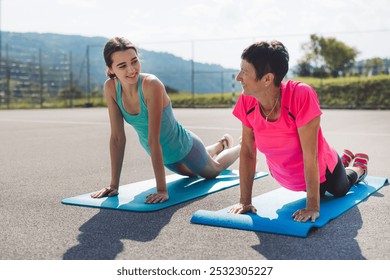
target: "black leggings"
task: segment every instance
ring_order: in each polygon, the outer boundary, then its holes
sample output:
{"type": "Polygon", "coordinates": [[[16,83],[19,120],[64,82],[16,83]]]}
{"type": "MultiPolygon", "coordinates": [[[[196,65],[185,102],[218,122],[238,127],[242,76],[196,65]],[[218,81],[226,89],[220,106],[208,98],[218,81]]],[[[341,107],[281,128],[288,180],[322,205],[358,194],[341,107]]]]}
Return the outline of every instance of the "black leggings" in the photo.
{"type": "Polygon", "coordinates": [[[340,197],[345,196],[352,186],[356,183],[358,179],[358,174],[354,171],[349,169],[345,169],[342,163],[340,156],[338,156],[338,162],[332,174],[327,167],[326,174],[326,180],[320,184],[320,196],[324,196],[326,191],[330,193],[336,197],[340,197]]]}

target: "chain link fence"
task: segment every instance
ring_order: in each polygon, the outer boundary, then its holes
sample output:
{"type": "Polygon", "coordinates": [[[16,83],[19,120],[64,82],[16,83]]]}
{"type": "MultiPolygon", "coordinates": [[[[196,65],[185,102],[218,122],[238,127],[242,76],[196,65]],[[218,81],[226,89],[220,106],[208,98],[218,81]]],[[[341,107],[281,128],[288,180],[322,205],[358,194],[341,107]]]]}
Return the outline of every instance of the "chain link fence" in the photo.
{"type": "MultiPolygon", "coordinates": [[[[24,45],[11,44],[12,40],[4,42],[0,56],[0,109],[29,108],[82,107],[105,106],[103,90],[105,66],[102,55],[102,51],[105,41],[103,37],[99,44],[87,45],[82,45],[72,51],[62,51],[63,48],[50,49],[24,45]]],[[[154,74],[159,77],[166,86],[168,94],[191,95],[188,99],[183,98],[176,102],[177,106],[186,107],[199,107],[203,106],[228,107],[233,106],[242,87],[235,80],[240,61],[239,51],[255,40],[246,38],[219,41],[206,40],[165,43],[146,43],[137,45],[141,50],[142,71],[154,74]],[[222,66],[217,63],[233,53],[237,54],[231,59],[231,66],[222,66]],[[211,64],[206,62],[205,53],[209,53],[214,60],[211,64]],[[181,50],[180,57],[172,54],[177,47],[181,50]]],[[[313,86],[318,92],[323,108],[357,108],[390,109],[389,101],[390,97],[388,82],[370,84],[362,81],[357,84],[346,78],[346,83],[352,85],[345,87],[322,84],[313,86]]],[[[376,72],[365,69],[371,74],[376,72]]]]}

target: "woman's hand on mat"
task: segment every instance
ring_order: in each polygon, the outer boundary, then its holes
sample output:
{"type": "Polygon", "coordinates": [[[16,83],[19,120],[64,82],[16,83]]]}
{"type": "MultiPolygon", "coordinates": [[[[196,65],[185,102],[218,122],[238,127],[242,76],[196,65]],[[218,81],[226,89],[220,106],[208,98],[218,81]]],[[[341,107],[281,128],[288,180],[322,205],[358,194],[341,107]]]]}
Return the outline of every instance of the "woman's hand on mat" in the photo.
{"type": "Polygon", "coordinates": [[[114,196],[118,195],[118,189],[119,188],[110,186],[111,187],[106,187],[95,193],[91,194],[91,197],[94,198],[99,198],[107,196],[114,196]]]}
{"type": "Polygon", "coordinates": [[[294,218],[295,221],[300,222],[305,222],[309,220],[311,220],[311,222],[315,222],[315,221],[320,215],[319,211],[315,210],[305,209],[300,209],[293,213],[292,218],[294,218]]]}
{"type": "Polygon", "coordinates": [[[244,204],[240,203],[235,205],[229,211],[229,213],[236,214],[243,214],[248,212],[255,213],[253,214],[257,213],[257,209],[251,204],[244,204]]]}
{"type": "Polygon", "coordinates": [[[158,191],[157,193],[149,194],[146,199],[145,203],[151,204],[160,203],[167,201],[169,197],[167,191],[158,191]]]}

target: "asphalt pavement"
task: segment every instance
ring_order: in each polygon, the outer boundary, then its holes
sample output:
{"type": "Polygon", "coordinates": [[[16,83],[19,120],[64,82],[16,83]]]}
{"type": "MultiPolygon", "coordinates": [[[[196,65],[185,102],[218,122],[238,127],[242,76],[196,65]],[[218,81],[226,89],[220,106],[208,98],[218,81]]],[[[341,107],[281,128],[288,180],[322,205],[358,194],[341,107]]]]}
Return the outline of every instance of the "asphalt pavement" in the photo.
{"type": "MultiPolygon", "coordinates": [[[[108,145],[110,131],[107,110],[103,108],[81,109],[29,110],[0,110],[0,260],[215,260],[390,260],[390,187],[386,186],[361,203],[322,228],[312,230],[305,238],[206,226],[190,223],[191,215],[199,209],[218,210],[238,202],[240,190],[236,187],[155,212],[141,213],[61,205],[61,199],[101,189],[110,182],[110,162],[108,145]]],[[[369,175],[390,178],[390,111],[352,110],[324,110],[322,121],[323,132],[329,143],[340,153],[345,147],[354,152],[366,152],[370,155],[369,175]]],[[[238,141],[242,126],[231,114],[231,109],[174,109],[175,115],[182,124],[200,136],[206,144],[212,144],[225,133],[229,133],[238,141]]],[[[121,180],[123,184],[154,178],[150,159],[142,149],[132,128],[126,125],[127,143],[121,180]]],[[[264,193],[279,187],[270,175],[254,183],[254,196],[264,193]]],[[[263,156],[259,154],[258,170],[267,171],[263,156]]],[[[238,161],[231,167],[238,170],[238,161]]]]}

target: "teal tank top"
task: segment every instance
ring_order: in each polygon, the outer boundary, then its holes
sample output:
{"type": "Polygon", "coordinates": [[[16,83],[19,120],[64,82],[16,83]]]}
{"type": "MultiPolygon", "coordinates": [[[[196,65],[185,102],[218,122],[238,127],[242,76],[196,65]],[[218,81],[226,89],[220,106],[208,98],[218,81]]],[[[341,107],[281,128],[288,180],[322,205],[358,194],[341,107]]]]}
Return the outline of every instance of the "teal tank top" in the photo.
{"type": "MultiPolygon", "coordinates": [[[[184,158],[190,151],[194,142],[188,131],[187,131],[178,123],[173,114],[172,105],[170,101],[169,105],[163,108],[162,115],[160,133],[160,142],[162,149],[164,164],[170,164],[178,162],[184,158]]],[[[118,80],[116,94],[117,92],[117,103],[126,122],[133,126],[137,133],[141,144],[148,154],[150,155],[150,150],[148,144],[148,112],[142,90],[142,76],[139,74],[138,85],[138,92],[140,100],[140,113],[136,115],[127,113],[123,106],[122,95],[122,89],[120,81],[118,80]]]]}

